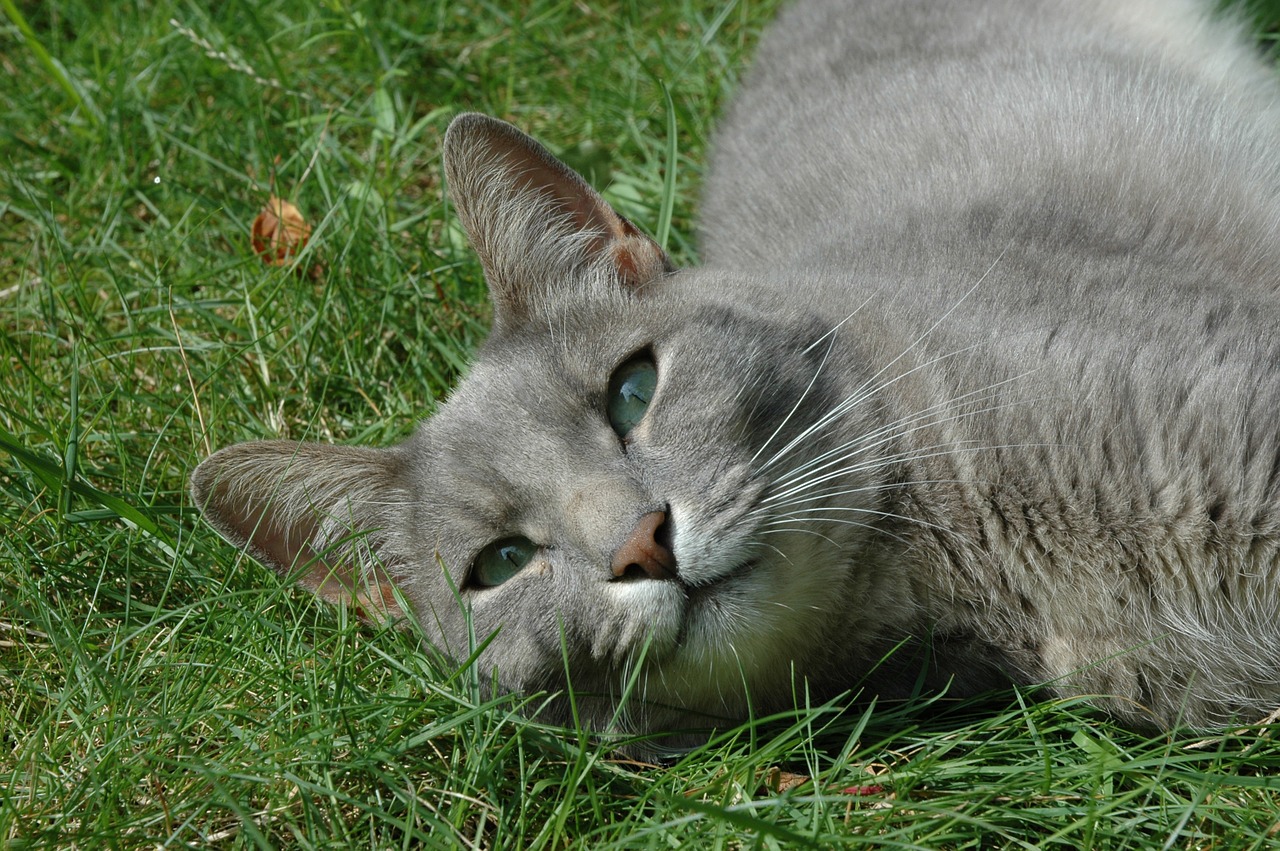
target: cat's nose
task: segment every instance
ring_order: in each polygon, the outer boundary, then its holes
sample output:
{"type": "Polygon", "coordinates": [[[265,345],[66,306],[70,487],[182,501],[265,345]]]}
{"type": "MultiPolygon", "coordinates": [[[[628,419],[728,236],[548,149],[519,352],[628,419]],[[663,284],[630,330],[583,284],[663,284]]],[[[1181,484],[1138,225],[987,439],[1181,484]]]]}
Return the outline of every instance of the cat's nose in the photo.
{"type": "Polygon", "coordinates": [[[611,569],[614,576],[619,579],[676,579],[676,568],[675,559],[669,548],[660,541],[666,518],[665,512],[655,511],[643,515],[629,536],[613,555],[611,569]]]}

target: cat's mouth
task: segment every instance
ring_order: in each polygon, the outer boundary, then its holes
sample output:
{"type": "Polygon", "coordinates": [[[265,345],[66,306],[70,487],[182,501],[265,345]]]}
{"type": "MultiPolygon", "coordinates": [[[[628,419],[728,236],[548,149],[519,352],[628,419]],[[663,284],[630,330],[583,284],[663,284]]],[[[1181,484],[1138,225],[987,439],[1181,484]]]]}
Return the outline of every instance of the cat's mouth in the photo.
{"type": "Polygon", "coordinates": [[[688,648],[691,642],[696,645],[703,642],[696,636],[705,636],[708,630],[708,617],[713,624],[721,618],[727,605],[731,607],[724,595],[725,590],[733,583],[753,570],[757,565],[757,560],[749,559],[727,571],[690,581],[687,577],[678,576],[677,581],[685,596],[686,604],[671,649],[688,648]]]}

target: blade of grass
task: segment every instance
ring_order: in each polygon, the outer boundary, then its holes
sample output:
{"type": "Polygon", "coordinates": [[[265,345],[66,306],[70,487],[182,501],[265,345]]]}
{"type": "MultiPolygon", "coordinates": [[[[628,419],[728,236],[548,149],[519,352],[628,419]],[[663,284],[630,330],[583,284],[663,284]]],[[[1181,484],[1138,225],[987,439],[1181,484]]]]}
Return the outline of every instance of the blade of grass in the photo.
{"type": "Polygon", "coordinates": [[[100,126],[104,119],[102,112],[72,79],[61,63],[49,54],[15,4],[12,0],[0,0],[0,7],[18,30],[39,63],[77,107],[81,108],[94,126],[100,126]]]}
{"type": "Polygon", "coordinates": [[[666,133],[665,166],[656,239],[663,252],[667,251],[672,223],[676,192],[676,175],[678,163],[677,124],[674,102],[667,86],[660,82],[661,90],[665,101],[667,135],[666,133]]]}

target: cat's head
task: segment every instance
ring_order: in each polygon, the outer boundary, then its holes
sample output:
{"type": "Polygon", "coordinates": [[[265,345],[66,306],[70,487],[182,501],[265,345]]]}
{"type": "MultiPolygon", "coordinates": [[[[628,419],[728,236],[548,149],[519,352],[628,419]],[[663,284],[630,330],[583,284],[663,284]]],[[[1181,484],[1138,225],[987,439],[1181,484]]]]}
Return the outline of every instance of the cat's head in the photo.
{"type": "Polygon", "coordinates": [[[235,544],[329,600],[351,604],[369,618],[414,618],[432,643],[454,659],[466,659],[478,643],[484,681],[495,667],[502,687],[521,691],[574,688],[580,713],[597,728],[689,727],[744,714],[749,699],[765,706],[789,702],[795,675],[814,675],[839,657],[859,603],[870,602],[862,571],[851,570],[861,538],[859,516],[826,511],[834,502],[874,512],[878,499],[873,447],[850,444],[848,410],[831,420],[845,393],[830,363],[830,330],[784,300],[744,305],[714,272],[673,272],[661,249],[537,143],[503,122],[470,114],[455,120],[444,142],[450,195],[484,266],[494,306],[493,333],[451,398],[406,443],[388,450],[258,441],[222,449],[202,463],[191,478],[194,498],[212,525],[235,544]],[[633,698],[620,714],[617,696],[630,685],[633,698]]]}

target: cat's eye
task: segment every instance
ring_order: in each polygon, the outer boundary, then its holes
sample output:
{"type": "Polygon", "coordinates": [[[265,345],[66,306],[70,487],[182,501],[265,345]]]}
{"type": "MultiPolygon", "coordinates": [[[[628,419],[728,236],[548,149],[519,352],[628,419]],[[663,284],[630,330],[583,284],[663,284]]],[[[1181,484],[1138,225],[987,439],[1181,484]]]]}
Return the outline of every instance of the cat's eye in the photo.
{"type": "Polygon", "coordinates": [[[611,426],[619,437],[625,438],[644,416],[657,385],[657,368],[651,356],[646,353],[628,360],[615,370],[609,383],[606,411],[611,426]]]}
{"type": "Polygon", "coordinates": [[[470,574],[470,580],[473,585],[483,587],[495,587],[504,583],[512,578],[531,561],[539,549],[537,545],[523,537],[512,537],[499,540],[488,545],[476,556],[470,574]]]}

